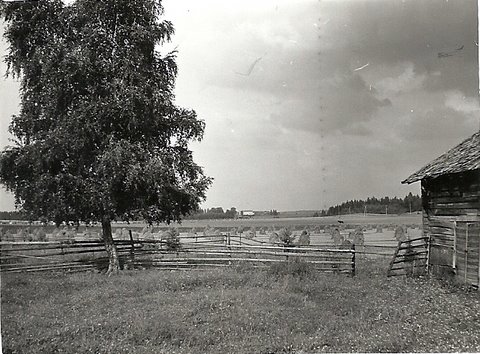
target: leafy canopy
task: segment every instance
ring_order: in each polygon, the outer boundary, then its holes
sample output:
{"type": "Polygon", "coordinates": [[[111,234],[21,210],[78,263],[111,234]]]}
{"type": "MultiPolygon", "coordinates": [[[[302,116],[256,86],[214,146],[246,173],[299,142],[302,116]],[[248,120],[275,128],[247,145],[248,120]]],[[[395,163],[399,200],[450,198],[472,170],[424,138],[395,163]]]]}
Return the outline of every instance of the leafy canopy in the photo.
{"type": "Polygon", "coordinates": [[[15,194],[17,204],[33,218],[45,218],[57,222],[142,217],[149,221],[176,221],[198,207],[212,181],[194,161],[188,143],[203,138],[204,122],[198,119],[194,111],[176,106],[173,92],[177,71],[174,52],[162,56],[156,48],[170,39],[174,29],[170,22],[158,20],[164,11],[159,0],[78,0],[69,6],[58,0],[43,0],[29,3],[13,3],[0,5],[0,13],[6,22],[5,36],[10,46],[6,59],[9,74],[21,78],[21,106],[19,114],[13,117],[9,130],[15,136],[15,145],[4,150],[0,157],[0,182],[15,194]]]}

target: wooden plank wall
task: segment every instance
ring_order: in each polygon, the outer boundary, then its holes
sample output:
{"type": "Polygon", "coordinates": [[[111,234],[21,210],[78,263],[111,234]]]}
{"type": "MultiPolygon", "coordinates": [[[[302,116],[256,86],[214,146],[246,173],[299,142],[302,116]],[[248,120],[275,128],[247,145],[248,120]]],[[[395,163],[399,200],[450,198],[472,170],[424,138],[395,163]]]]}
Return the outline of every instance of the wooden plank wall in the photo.
{"type": "Polygon", "coordinates": [[[456,244],[456,277],[459,282],[479,287],[480,265],[479,263],[480,259],[480,223],[457,222],[456,229],[456,235],[457,239],[456,244]]]}
{"type": "Polygon", "coordinates": [[[456,223],[480,221],[480,169],[477,170],[445,175],[432,179],[422,179],[423,224],[425,237],[430,237],[429,269],[435,274],[454,276],[458,278],[466,274],[458,275],[458,262],[464,261],[464,253],[454,252],[459,239],[455,241],[456,223]]]}
{"type": "Polygon", "coordinates": [[[448,274],[453,275],[454,255],[454,243],[455,245],[454,236],[455,232],[454,223],[451,219],[446,219],[435,217],[427,217],[425,214],[424,221],[424,236],[425,236],[430,238],[429,259],[429,269],[433,274],[442,275],[446,275],[448,274]]]}

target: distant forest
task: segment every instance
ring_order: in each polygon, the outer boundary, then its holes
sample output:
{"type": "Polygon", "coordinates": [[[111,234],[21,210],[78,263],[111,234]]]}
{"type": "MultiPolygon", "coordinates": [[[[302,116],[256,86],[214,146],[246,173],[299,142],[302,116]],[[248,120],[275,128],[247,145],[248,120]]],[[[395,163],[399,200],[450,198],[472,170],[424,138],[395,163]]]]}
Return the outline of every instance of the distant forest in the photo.
{"type": "MultiPolygon", "coordinates": [[[[392,197],[394,198],[384,197],[379,199],[375,197],[370,197],[365,200],[351,200],[331,207],[327,210],[318,211],[313,214],[314,217],[364,213],[379,214],[400,214],[410,212],[422,211],[422,207],[421,198],[417,195],[410,193],[404,198],[392,197]]],[[[208,209],[201,209],[194,213],[185,217],[185,219],[195,220],[204,219],[233,219],[239,216],[236,207],[224,210],[222,207],[208,209]]],[[[27,216],[17,211],[0,211],[0,220],[28,220],[27,216]]],[[[256,216],[265,216],[282,217],[282,213],[274,209],[269,211],[255,211],[256,216]]]]}
{"type": "Polygon", "coordinates": [[[18,211],[0,211],[0,220],[28,220],[27,216],[24,214],[18,211]]]}
{"type": "Polygon", "coordinates": [[[185,217],[185,219],[201,220],[202,219],[233,219],[237,217],[237,211],[235,207],[225,210],[221,207],[216,207],[209,209],[200,209],[196,212],[192,214],[185,217]]]}
{"type": "Polygon", "coordinates": [[[422,211],[422,207],[421,196],[409,194],[404,198],[393,197],[393,198],[386,197],[379,199],[375,197],[368,198],[365,200],[353,200],[345,202],[339,205],[332,206],[327,210],[323,210],[320,214],[314,216],[330,216],[348,214],[366,213],[383,214],[400,214],[410,212],[422,211]]]}

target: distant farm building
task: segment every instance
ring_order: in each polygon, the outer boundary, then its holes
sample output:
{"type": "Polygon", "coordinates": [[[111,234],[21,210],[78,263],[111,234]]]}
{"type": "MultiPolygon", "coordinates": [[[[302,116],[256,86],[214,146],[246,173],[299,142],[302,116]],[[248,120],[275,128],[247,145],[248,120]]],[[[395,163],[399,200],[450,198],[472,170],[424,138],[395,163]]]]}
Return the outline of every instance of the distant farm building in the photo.
{"type": "Polygon", "coordinates": [[[244,210],[240,211],[240,216],[238,217],[243,218],[250,218],[254,216],[255,215],[254,211],[250,210],[244,210]]]}
{"type": "Polygon", "coordinates": [[[480,282],[480,131],[437,158],[402,182],[409,184],[421,180],[421,186],[423,210],[423,223],[424,235],[429,237],[430,243],[428,262],[430,270],[437,274],[450,274],[463,283],[479,286],[480,282]]]}

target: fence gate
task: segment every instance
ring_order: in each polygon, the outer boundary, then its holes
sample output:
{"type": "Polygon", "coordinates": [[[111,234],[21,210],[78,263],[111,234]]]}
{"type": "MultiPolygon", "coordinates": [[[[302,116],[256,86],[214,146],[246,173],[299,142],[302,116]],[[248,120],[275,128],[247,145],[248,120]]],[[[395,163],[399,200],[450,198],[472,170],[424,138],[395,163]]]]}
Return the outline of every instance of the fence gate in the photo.
{"type": "Polygon", "coordinates": [[[480,222],[469,222],[457,221],[455,224],[455,230],[454,251],[453,266],[458,280],[466,284],[473,285],[478,287],[480,284],[480,222]]]}
{"type": "Polygon", "coordinates": [[[428,251],[429,247],[428,242],[428,237],[419,237],[421,238],[410,239],[402,241],[399,241],[398,245],[391,261],[387,272],[387,276],[396,276],[401,275],[414,276],[423,275],[427,272],[428,256],[428,251]]]}

